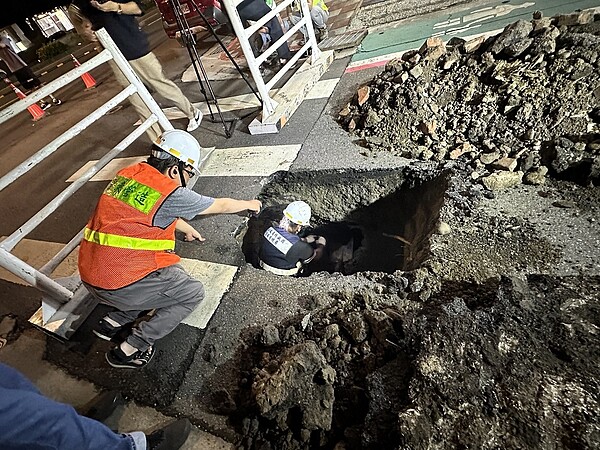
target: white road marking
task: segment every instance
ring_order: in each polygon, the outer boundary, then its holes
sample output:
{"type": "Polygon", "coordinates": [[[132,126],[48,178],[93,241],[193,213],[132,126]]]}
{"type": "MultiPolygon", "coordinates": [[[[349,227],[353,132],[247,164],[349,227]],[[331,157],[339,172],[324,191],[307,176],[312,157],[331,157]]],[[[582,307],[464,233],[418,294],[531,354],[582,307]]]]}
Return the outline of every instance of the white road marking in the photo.
{"type": "MultiPolygon", "coordinates": [[[[219,107],[222,112],[228,112],[254,108],[258,108],[260,104],[258,100],[254,94],[243,94],[241,95],[221,98],[217,98],[219,107]]],[[[340,80],[339,78],[318,81],[305,98],[312,99],[329,98],[340,80]]],[[[185,114],[176,107],[163,108],[163,111],[169,120],[174,120],[186,118],[185,114]]],[[[194,106],[202,111],[204,115],[209,115],[208,105],[204,102],[198,102],[193,104],[194,106]]],[[[278,94],[279,89],[272,89],[273,97],[278,94]]],[[[138,120],[134,125],[135,127],[142,122],[138,120]]],[[[212,105],[213,112],[216,112],[216,107],[212,105]]]]}
{"type": "Polygon", "coordinates": [[[267,176],[281,170],[288,170],[298,154],[301,147],[300,143],[295,145],[265,146],[244,147],[220,149],[215,149],[199,175],[202,177],[215,176],[267,176]]]}
{"type": "Polygon", "coordinates": [[[332,94],[335,88],[339,82],[340,78],[321,80],[316,83],[314,87],[310,90],[305,99],[312,99],[329,98],[332,94]]]}
{"type": "MultiPolygon", "coordinates": [[[[107,181],[111,180],[119,170],[133,164],[146,160],[148,156],[140,156],[134,157],[118,158],[114,159],[95,175],[90,181],[107,181]]],[[[88,162],[72,175],[66,182],[73,182],[79,178],[87,169],[96,164],[98,160],[92,160],[88,162]]]]}
{"type": "Polygon", "coordinates": [[[45,71],[41,73],[40,76],[42,76],[48,73],[48,71],[45,71]]]}
{"type": "Polygon", "coordinates": [[[62,62],[56,65],[57,68],[62,66],[63,64],[64,66],[64,62],[62,62]]]}
{"type": "Polygon", "coordinates": [[[452,35],[462,33],[469,30],[473,30],[474,28],[478,28],[482,26],[481,24],[475,24],[471,23],[471,24],[456,28],[451,28],[445,31],[432,34],[433,37],[435,37],[447,35],[452,35]]]}
{"type": "Polygon", "coordinates": [[[205,291],[205,298],[198,306],[182,323],[202,329],[206,328],[209,321],[218,307],[223,296],[229,288],[239,267],[191,259],[182,258],[180,263],[191,276],[203,283],[205,291]]]}
{"type": "MultiPolygon", "coordinates": [[[[11,251],[12,254],[31,266],[39,270],[45,264],[63,248],[65,244],[61,243],[52,242],[29,239],[25,238],[11,251]]],[[[52,275],[52,278],[61,277],[67,277],[73,275],[77,270],[77,263],[78,247],[58,266],[52,275]]],[[[21,279],[4,269],[0,267],[0,279],[23,285],[30,285],[21,279]]],[[[4,240],[6,236],[0,239],[4,240]]]]}
{"type": "Polygon", "coordinates": [[[454,19],[448,20],[443,22],[439,22],[435,24],[434,23],[433,29],[444,27],[452,25],[452,26],[456,25],[460,23],[460,18],[456,18],[454,19]]]}
{"type": "MultiPolygon", "coordinates": [[[[281,170],[288,170],[300,151],[301,144],[292,145],[238,147],[213,150],[203,165],[200,175],[201,177],[218,176],[267,176],[281,170]]],[[[121,169],[146,160],[148,156],[138,156],[136,157],[116,158],[96,174],[90,181],[110,181],[116,174],[121,169]]],[[[76,181],[82,174],[98,161],[91,159],[65,181],[67,183],[76,181]]]]}

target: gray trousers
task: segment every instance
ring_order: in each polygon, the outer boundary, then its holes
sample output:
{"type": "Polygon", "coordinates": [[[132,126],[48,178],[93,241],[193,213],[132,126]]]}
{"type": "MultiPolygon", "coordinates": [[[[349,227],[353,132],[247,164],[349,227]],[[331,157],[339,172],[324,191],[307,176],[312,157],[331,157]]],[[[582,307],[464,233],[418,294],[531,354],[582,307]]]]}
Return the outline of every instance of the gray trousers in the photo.
{"type": "MultiPolygon", "coordinates": [[[[317,6],[311,7],[310,13],[313,24],[313,26],[318,30],[326,28],[329,17],[329,12],[324,10],[317,6]]],[[[293,14],[289,17],[292,24],[295,25],[301,20],[301,16],[293,14]]],[[[301,27],[301,31],[304,37],[305,43],[308,39],[308,34],[305,26],[301,27]]]]}
{"type": "MultiPolygon", "coordinates": [[[[151,52],[140,58],[129,61],[131,66],[144,84],[152,89],[166,99],[172,102],[190,119],[194,117],[195,112],[195,108],[178,86],[164,75],[162,66],[154,54],[151,52]]],[[[143,121],[151,114],[149,110],[139,96],[136,94],[128,98],[143,121]]],[[[116,78],[119,83],[124,86],[129,85],[128,81],[116,64],[111,61],[110,63],[116,78]]],[[[161,133],[160,127],[157,123],[147,130],[148,137],[154,142],[161,133]]]]}
{"type": "Polygon", "coordinates": [[[167,335],[189,315],[204,298],[204,288],[201,282],[193,278],[179,265],[173,265],[156,271],[129,286],[115,290],[107,290],[95,288],[84,283],[89,292],[102,303],[114,307],[119,311],[109,312],[108,317],[121,325],[125,325],[136,320],[141,312],[154,309],[156,313],[147,321],[143,321],[133,329],[132,334],[125,340],[132,346],[143,351],[153,345],[155,341],[167,335]]]}

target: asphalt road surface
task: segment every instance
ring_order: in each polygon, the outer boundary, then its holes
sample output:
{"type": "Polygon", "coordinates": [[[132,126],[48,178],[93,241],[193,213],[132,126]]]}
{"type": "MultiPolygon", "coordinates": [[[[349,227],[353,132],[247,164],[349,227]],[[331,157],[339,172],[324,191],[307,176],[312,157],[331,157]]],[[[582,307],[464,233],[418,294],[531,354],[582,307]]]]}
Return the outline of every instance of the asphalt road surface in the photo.
{"type": "MultiPolygon", "coordinates": [[[[200,219],[193,222],[207,239],[204,244],[178,242],[178,253],[188,260],[203,261],[231,268],[235,281],[212,320],[221,325],[183,324],[157,345],[159,352],[152,366],[133,374],[108,369],[103,359],[107,346],[91,340],[89,330],[92,319],[70,343],[49,342],[46,356],[54,363],[81,377],[104,387],[120,389],[142,403],[165,408],[203,420],[202,412],[197,410],[194,400],[205,386],[208,362],[199,354],[207,331],[224,339],[246,327],[276,319],[276,310],[265,303],[264,292],[289,292],[291,280],[274,279],[246,265],[236,234],[246,221],[238,215],[200,219]]],[[[366,65],[350,73],[346,70],[352,57],[336,59],[321,81],[332,86],[326,94],[305,100],[279,134],[250,136],[246,127],[254,116],[245,117],[253,108],[240,109],[234,113],[239,118],[233,138],[226,139],[221,125],[205,117],[201,127],[194,133],[204,147],[217,147],[225,162],[220,171],[201,177],[195,189],[207,195],[240,198],[253,198],[261,192],[266,176],[260,165],[275,159],[280,165],[280,170],[309,171],[320,169],[370,169],[395,163],[380,159],[368,159],[347,151],[348,137],[333,119],[359,86],[380,69],[366,65]],[[252,163],[254,155],[268,155],[249,169],[234,171],[236,163],[244,158],[252,163]]],[[[88,130],[62,147],[46,161],[0,192],[1,215],[0,235],[5,236],[12,233],[67,186],[72,175],[91,160],[97,159],[129,132],[138,116],[126,105],[99,120],[88,130]]],[[[0,161],[0,177],[26,159],[118,92],[108,68],[91,72],[98,82],[97,88],[86,92],[79,80],[61,90],[62,105],[50,109],[46,118],[34,123],[26,112],[2,124],[3,149],[0,161]]],[[[89,183],[28,237],[35,241],[25,258],[31,262],[50,243],[66,243],[82,228],[107,180],[89,183]]],[[[33,289],[10,281],[0,280],[0,316],[11,312],[26,320],[39,306],[39,293],[33,289]]],[[[170,79],[178,79],[189,64],[185,49],[164,36],[160,21],[147,25],[158,54],[170,79]]],[[[223,80],[214,84],[215,90],[223,97],[248,93],[240,81],[223,80]]],[[[122,156],[134,158],[147,155],[149,143],[145,138],[135,142],[122,156]]],[[[195,102],[202,98],[196,83],[181,83],[182,89],[195,102]]],[[[366,43],[379,58],[396,49],[378,52],[376,39],[372,36],[366,43]]],[[[523,2],[476,2],[487,7],[523,2]]],[[[52,78],[63,71],[64,65],[43,75],[52,78]]],[[[435,24],[448,19],[449,10],[438,14],[435,24]]],[[[380,45],[388,45],[389,35],[382,31],[380,45]]],[[[311,288],[304,283],[293,292],[306,292],[311,288]]],[[[173,120],[176,128],[184,128],[186,120],[173,120]]],[[[495,25],[511,22],[513,16],[507,15],[495,25]]],[[[81,62],[91,55],[82,47],[81,62]]],[[[158,99],[163,106],[170,106],[168,99],[158,99]]],[[[564,2],[566,13],[571,11],[569,2],[564,2]]]]}

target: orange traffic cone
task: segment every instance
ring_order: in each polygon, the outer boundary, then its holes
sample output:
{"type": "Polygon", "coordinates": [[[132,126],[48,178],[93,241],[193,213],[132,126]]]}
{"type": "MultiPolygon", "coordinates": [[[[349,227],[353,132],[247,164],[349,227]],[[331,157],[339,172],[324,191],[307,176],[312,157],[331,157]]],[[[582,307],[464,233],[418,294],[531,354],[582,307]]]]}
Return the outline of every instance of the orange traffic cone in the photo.
{"type": "MultiPolygon", "coordinates": [[[[45,116],[45,112],[36,102],[27,108],[35,122],[45,116]]],[[[13,89],[13,90],[19,99],[25,99],[26,95],[20,90],[7,78],[3,80],[13,89]]]]}
{"type": "MultiPolygon", "coordinates": [[[[86,72],[81,75],[81,77],[85,84],[87,90],[95,87],[96,86],[96,82],[94,78],[87,72],[86,72]]],[[[72,59],[75,67],[79,67],[81,65],[77,59],[75,58],[73,54],[71,54],[72,59]]]]}

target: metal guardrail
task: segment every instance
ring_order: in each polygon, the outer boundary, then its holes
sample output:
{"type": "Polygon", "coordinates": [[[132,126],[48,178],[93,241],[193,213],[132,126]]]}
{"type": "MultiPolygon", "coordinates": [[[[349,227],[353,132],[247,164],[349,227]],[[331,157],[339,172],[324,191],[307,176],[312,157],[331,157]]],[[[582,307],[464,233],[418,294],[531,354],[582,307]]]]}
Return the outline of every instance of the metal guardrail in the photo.
{"type": "Polygon", "coordinates": [[[236,7],[243,0],[222,0],[228,13],[232,26],[237,37],[260,95],[263,102],[263,109],[262,116],[263,120],[273,114],[278,104],[270,97],[269,92],[274,86],[296,63],[308,49],[312,49],[311,64],[319,59],[320,53],[316,39],[308,5],[306,1],[301,1],[301,20],[287,31],[281,38],[271,44],[265,52],[255,57],[249,42],[250,36],[256,32],[270,20],[286,8],[291,5],[294,0],[284,0],[258,21],[246,28],[243,24],[236,7]],[[307,30],[309,39],[298,51],[268,82],[264,81],[259,69],[260,65],[290,38],[304,26],[307,30]]]}
{"type": "Polygon", "coordinates": [[[8,173],[0,179],[0,191],[46,159],[50,155],[58,151],[61,146],[81,133],[118,104],[135,94],[139,95],[152,114],[68,187],[60,193],[18,229],[0,243],[0,266],[44,293],[41,307],[29,321],[60,338],[68,339],[96,305],[82,285],[78,275],[72,277],[56,279],[51,278],[51,274],[58,266],[78,245],[82,235],[82,230],[45,265],[39,270],[31,266],[11,253],[15,246],[63,204],[113,159],[123,152],[130,144],[154,124],[158,122],[164,131],[173,129],[172,125],[105,30],[101,29],[95,33],[105,49],[98,55],[43,87],[24,99],[0,111],[0,124],[12,118],[40,100],[78,78],[84,73],[112,59],[123,73],[130,84],[115,96],[8,173]]]}

